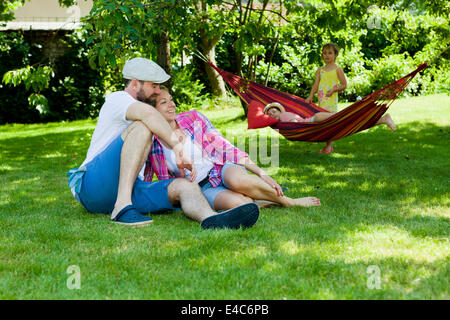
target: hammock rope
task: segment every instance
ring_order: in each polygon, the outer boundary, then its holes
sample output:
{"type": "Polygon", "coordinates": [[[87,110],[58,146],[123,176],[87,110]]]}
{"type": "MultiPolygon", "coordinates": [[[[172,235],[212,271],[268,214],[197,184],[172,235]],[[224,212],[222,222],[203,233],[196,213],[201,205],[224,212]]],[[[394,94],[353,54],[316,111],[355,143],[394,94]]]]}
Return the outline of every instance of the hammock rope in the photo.
{"type": "MultiPolygon", "coordinates": [[[[271,126],[274,129],[278,130],[286,139],[294,141],[323,142],[337,140],[367,129],[375,125],[394,101],[419,72],[428,67],[428,63],[423,63],[412,72],[400,79],[369,95],[338,112],[324,121],[311,123],[283,122],[279,122],[271,126]]],[[[245,79],[237,75],[230,73],[219,68],[210,62],[206,62],[215,69],[242,100],[248,104],[255,100],[261,102],[264,106],[273,102],[278,102],[282,104],[287,111],[297,114],[303,118],[307,118],[311,117],[318,112],[329,112],[312,103],[308,104],[304,99],[245,79]]]]}

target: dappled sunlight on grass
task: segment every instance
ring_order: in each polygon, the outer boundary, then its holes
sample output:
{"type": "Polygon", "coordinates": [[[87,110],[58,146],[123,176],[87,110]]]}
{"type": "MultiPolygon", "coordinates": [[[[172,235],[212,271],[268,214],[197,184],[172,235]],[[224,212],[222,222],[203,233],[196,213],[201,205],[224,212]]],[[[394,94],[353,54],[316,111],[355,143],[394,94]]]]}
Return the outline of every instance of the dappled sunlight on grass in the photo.
{"type": "Polygon", "coordinates": [[[450,200],[449,198],[445,198],[442,206],[438,206],[422,208],[411,208],[409,214],[410,216],[431,217],[436,217],[447,218],[448,220],[449,226],[450,228],[450,200]]]}
{"type": "Polygon", "coordinates": [[[268,252],[267,248],[261,246],[257,246],[257,247],[245,249],[244,250],[234,251],[233,258],[235,258],[238,262],[240,257],[242,257],[252,259],[259,257],[263,257],[267,256],[268,252]]]}
{"type": "Polygon", "coordinates": [[[47,134],[50,130],[54,133],[68,133],[76,131],[83,131],[87,130],[92,131],[95,129],[96,120],[81,120],[83,121],[67,122],[62,122],[42,124],[36,124],[30,125],[18,124],[4,125],[0,126],[0,141],[6,139],[24,137],[35,137],[47,134]]]}
{"type": "Polygon", "coordinates": [[[418,237],[411,235],[411,233],[398,227],[387,225],[371,225],[370,227],[362,226],[362,230],[357,231],[353,230],[345,234],[345,239],[343,242],[343,248],[342,257],[346,262],[351,263],[358,261],[367,261],[371,259],[381,259],[394,257],[413,261],[418,264],[423,263],[433,263],[436,261],[444,259],[450,255],[449,247],[449,243],[443,245],[441,241],[431,238],[418,237]]]}
{"type": "Polygon", "coordinates": [[[283,267],[281,263],[274,261],[267,261],[262,267],[260,272],[258,272],[263,274],[268,273],[273,273],[278,271],[282,269],[283,267]]]}
{"type": "Polygon", "coordinates": [[[294,240],[289,240],[282,244],[281,243],[280,250],[283,252],[290,255],[294,255],[298,253],[299,253],[300,249],[297,244],[294,240]]]}
{"type": "Polygon", "coordinates": [[[42,179],[41,178],[40,176],[35,176],[37,177],[30,177],[25,179],[23,178],[18,179],[11,182],[12,184],[16,184],[22,186],[28,184],[32,185],[33,184],[38,181],[42,179]]]}
{"type": "Polygon", "coordinates": [[[333,152],[330,156],[334,157],[332,158],[341,159],[351,159],[355,158],[355,155],[353,154],[345,154],[337,152],[333,152]]]}

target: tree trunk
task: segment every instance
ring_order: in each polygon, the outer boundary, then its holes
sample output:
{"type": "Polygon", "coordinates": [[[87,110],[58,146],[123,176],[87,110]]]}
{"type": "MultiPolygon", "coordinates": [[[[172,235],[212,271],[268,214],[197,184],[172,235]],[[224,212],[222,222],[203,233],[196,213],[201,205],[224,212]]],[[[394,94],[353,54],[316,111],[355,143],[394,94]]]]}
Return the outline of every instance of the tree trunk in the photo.
{"type": "MultiPolygon", "coordinates": [[[[207,61],[211,62],[216,65],[215,52],[216,44],[221,38],[223,34],[223,29],[216,30],[212,31],[211,30],[201,29],[200,32],[200,49],[202,53],[207,59],[207,61]],[[213,32],[215,34],[210,34],[213,32]]],[[[207,76],[212,88],[213,94],[215,97],[224,98],[226,97],[226,91],[224,81],[222,77],[211,67],[205,62],[205,69],[207,76]]],[[[207,22],[209,20],[208,15],[208,1],[203,0],[195,2],[195,6],[197,11],[202,17],[203,22],[207,22]]]]}
{"type": "MultiPolygon", "coordinates": [[[[172,74],[170,52],[170,47],[169,32],[165,30],[161,31],[160,40],[158,47],[157,64],[163,68],[166,72],[166,73],[170,75],[172,74]]],[[[171,89],[173,82],[171,77],[164,85],[169,88],[169,91],[171,89]]]]}
{"type": "MultiPolygon", "coordinates": [[[[222,77],[212,67],[205,63],[205,70],[211,85],[214,96],[221,98],[226,98],[226,90],[224,81],[222,77]]],[[[202,43],[201,50],[202,48],[202,53],[207,59],[207,61],[211,62],[215,65],[217,65],[215,57],[215,49],[218,39],[209,40],[205,37],[202,37],[202,43]]]]}

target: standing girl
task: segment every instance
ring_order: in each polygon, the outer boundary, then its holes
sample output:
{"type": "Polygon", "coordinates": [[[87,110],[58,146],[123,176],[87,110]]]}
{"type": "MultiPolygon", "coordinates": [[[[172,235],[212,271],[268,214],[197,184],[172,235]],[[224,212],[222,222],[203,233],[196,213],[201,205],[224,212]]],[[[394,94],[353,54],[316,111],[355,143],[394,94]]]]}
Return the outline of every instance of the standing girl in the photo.
{"type": "MultiPolygon", "coordinates": [[[[337,57],[339,52],[339,49],[337,45],[333,43],[326,43],[322,49],[322,57],[325,63],[325,66],[319,67],[316,72],[316,77],[309,96],[306,100],[310,104],[312,101],[313,97],[316,92],[318,93],[318,105],[332,113],[337,113],[338,93],[347,87],[347,82],[342,68],[335,63],[337,57]]],[[[332,141],[328,141],[326,146],[318,152],[321,153],[329,154],[333,152],[332,141]]]]}

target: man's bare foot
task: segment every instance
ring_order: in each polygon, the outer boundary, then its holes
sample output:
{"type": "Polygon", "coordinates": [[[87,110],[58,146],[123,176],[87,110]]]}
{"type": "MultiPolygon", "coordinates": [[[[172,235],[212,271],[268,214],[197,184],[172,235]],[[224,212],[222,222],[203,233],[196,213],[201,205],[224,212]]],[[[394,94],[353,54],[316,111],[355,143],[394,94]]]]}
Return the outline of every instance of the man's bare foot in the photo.
{"type": "Polygon", "coordinates": [[[306,197],[302,198],[290,199],[291,200],[288,206],[300,206],[305,207],[316,206],[320,206],[321,204],[319,199],[315,197],[306,197]]]}
{"type": "Polygon", "coordinates": [[[380,119],[382,120],[381,123],[383,123],[387,125],[392,131],[394,131],[396,130],[396,126],[391,117],[390,114],[386,114],[380,119]]]}

